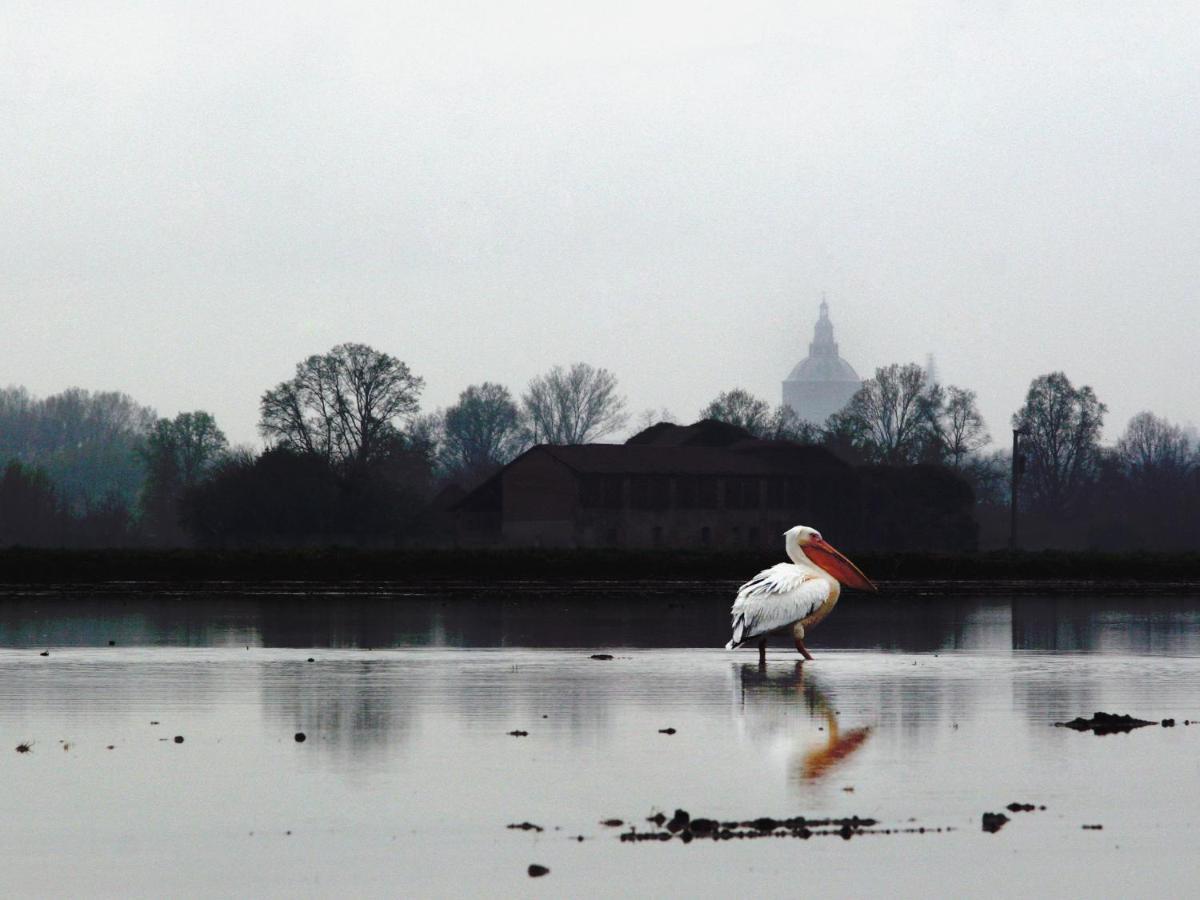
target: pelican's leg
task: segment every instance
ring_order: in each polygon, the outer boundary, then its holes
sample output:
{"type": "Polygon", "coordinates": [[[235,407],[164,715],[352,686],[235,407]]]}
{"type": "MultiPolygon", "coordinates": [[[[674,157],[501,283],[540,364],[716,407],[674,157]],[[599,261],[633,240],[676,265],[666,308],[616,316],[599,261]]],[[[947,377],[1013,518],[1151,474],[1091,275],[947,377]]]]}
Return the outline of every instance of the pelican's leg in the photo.
{"type": "Polygon", "coordinates": [[[759,660],[760,666],[766,663],[766,646],[767,642],[765,637],[758,642],[759,660]]]}
{"type": "Polygon", "coordinates": [[[797,651],[807,660],[811,661],[813,658],[807,649],[804,643],[805,630],[802,624],[798,622],[793,626],[793,633],[794,641],[797,651]]]}

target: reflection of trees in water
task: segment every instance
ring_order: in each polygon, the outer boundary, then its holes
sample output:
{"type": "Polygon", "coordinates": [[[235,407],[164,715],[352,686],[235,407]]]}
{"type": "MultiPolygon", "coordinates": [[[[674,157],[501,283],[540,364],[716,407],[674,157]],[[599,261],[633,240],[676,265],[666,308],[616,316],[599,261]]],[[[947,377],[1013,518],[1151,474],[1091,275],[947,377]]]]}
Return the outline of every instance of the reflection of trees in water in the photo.
{"type": "Polygon", "coordinates": [[[356,757],[382,754],[394,740],[405,738],[413,726],[415,686],[399,683],[384,661],[365,660],[327,660],[316,663],[296,661],[266,663],[261,668],[261,702],[265,718],[290,740],[295,732],[304,731],[319,750],[356,757]]]}
{"type": "Polygon", "coordinates": [[[1012,641],[1014,649],[1067,652],[1096,650],[1125,652],[1137,654],[1194,653],[1200,651],[1200,615],[1195,608],[1195,599],[1180,597],[1098,597],[1097,596],[1024,597],[1012,599],[1012,641]]]}
{"type": "Polygon", "coordinates": [[[751,733],[779,735],[799,731],[797,719],[806,733],[805,738],[796,737],[789,764],[790,780],[796,783],[813,783],[825,778],[862,746],[871,734],[871,727],[842,728],[838,715],[818,678],[804,671],[803,663],[798,662],[790,669],[753,664],[740,665],[737,670],[739,690],[738,705],[751,733]],[[814,740],[811,734],[814,723],[823,736],[814,740]]]}

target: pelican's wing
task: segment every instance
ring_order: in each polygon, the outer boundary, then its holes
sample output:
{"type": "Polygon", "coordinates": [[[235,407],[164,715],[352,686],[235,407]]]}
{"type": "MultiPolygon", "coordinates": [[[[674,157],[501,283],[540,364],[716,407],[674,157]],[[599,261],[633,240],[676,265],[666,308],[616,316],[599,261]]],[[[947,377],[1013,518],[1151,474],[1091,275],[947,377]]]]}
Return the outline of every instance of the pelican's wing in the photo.
{"type": "Polygon", "coordinates": [[[794,564],[782,563],[761,572],[748,582],[740,587],[731,611],[732,615],[733,636],[726,648],[731,649],[745,641],[787,626],[814,613],[828,598],[831,586],[826,579],[808,574],[794,564]]]}

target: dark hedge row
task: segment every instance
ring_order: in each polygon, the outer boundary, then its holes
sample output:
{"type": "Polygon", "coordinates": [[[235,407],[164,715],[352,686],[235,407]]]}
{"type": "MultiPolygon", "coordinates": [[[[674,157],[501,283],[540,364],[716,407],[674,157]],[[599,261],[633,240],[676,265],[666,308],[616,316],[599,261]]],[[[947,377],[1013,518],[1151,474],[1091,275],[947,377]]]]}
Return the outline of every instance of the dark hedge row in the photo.
{"type": "MultiPolygon", "coordinates": [[[[340,581],[349,580],[400,581],[416,579],[527,579],[650,579],[655,580],[742,579],[778,561],[773,554],[757,551],[715,553],[691,551],[409,549],[403,550],[332,548],[257,550],[64,550],[13,548],[0,550],[0,583],[12,584],[117,581],[340,581]]],[[[1119,554],[1046,551],[1042,552],[947,555],[913,553],[897,554],[854,554],[855,560],[870,577],[882,581],[912,580],[1181,582],[1200,581],[1200,554],[1119,554]]]]}

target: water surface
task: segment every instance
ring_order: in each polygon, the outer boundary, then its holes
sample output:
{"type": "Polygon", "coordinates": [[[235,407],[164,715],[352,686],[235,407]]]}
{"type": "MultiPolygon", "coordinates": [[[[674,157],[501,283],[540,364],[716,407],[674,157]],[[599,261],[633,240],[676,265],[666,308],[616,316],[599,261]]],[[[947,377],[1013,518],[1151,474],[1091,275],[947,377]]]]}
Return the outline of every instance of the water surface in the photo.
{"type": "Polygon", "coordinates": [[[809,643],[818,659],[802,667],[783,643],[760,668],[753,653],[713,649],[723,637],[725,600],[682,586],[673,594],[521,596],[394,596],[385,592],[230,594],[36,592],[7,597],[0,606],[0,773],[6,794],[0,890],[39,896],[524,896],[895,895],[1194,896],[1200,786],[1200,724],[1200,671],[1194,598],[952,597],[914,605],[845,602],[809,643]],[[793,815],[875,817],[883,828],[927,828],[927,834],[622,844],[619,833],[678,807],[720,820],[793,815]],[[1100,738],[1052,725],[1097,709],[1178,722],[1100,738]],[[981,831],[980,816],[1016,800],[1047,809],[1018,813],[995,835],[981,831]],[[526,876],[530,862],[552,869],[542,880],[526,876]],[[506,829],[525,820],[544,827],[541,833],[506,829]]]}

